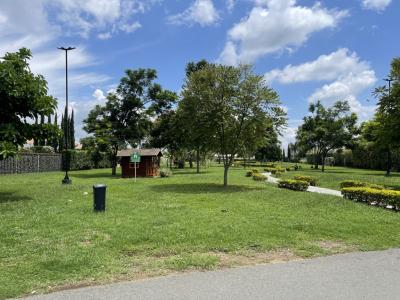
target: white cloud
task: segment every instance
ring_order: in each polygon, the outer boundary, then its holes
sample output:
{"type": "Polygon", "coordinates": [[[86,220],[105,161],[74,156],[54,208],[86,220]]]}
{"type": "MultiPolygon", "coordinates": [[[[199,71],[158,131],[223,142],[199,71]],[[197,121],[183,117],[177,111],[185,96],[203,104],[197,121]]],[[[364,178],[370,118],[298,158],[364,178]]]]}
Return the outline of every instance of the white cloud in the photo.
{"type": "Polygon", "coordinates": [[[362,2],[362,6],[367,9],[375,10],[379,12],[380,12],[386,9],[386,8],[391,2],[391,0],[363,0],[362,2]]]}
{"type": "Polygon", "coordinates": [[[251,63],[261,56],[279,51],[289,47],[297,47],[306,42],[311,34],[329,28],[334,28],[341,19],[348,15],[347,11],[330,10],[323,7],[318,3],[311,7],[297,5],[295,0],[258,0],[255,7],[251,11],[248,16],[232,27],[228,33],[228,40],[225,47],[219,58],[219,62],[232,64],[232,60],[237,64],[241,62],[247,63],[251,63]]]}
{"type": "Polygon", "coordinates": [[[77,34],[83,37],[88,38],[93,31],[97,32],[97,37],[101,39],[107,39],[119,32],[131,33],[141,27],[139,23],[132,18],[136,15],[147,12],[153,6],[163,0],[137,0],[133,1],[129,0],[88,0],[84,1],[78,0],[55,0],[51,1],[47,0],[48,6],[54,8],[57,21],[62,24],[64,28],[68,28],[67,34],[77,34]]]}
{"type": "Polygon", "coordinates": [[[228,12],[232,12],[235,6],[235,0],[226,0],[226,5],[228,12]]]}
{"type": "Polygon", "coordinates": [[[309,102],[314,102],[319,100],[329,107],[337,101],[348,100],[352,111],[358,114],[361,119],[367,119],[374,111],[374,106],[363,106],[357,98],[364,92],[373,87],[377,80],[375,73],[371,68],[369,63],[360,59],[355,52],[352,52],[345,48],[341,48],[327,55],[321,55],[316,60],[293,66],[289,65],[282,69],[275,69],[265,74],[266,81],[270,83],[276,81],[285,84],[313,81],[323,81],[328,82],[321,87],[315,90],[309,98],[309,102]]]}
{"type": "Polygon", "coordinates": [[[92,96],[99,102],[104,102],[106,100],[106,96],[105,96],[103,91],[101,89],[97,89],[93,92],[92,96]]]}
{"type": "Polygon", "coordinates": [[[341,48],[327,55],[321,55],[316,60],[304,63],[296,66],[290,65],[287,66],[283,69],[275,69],[266,73],[265,78],[269,83],[276,81],[284,84],[320,80],[325,81],[334,80],[341,76],[347,75],[349,72],[356,73],[369,69],[368,63],[364,61],[361,61],[355,52],[351,53],[347,48],[341,48]]]}
{"type": "Polygon", "coordinates": [[[358,114],[360,119],[366,119],[370,117],[374,111],[375,107],[373,106],[364,106],[357,98],[361,93],[373,87],[377,80],[374,70],[365,70],[359,73],[353,73],[351,72],[347,75],[339,78],[332,83],[323,85],[322,87],[317,89],[309,98],[310,102],[314,102],[318,100],[329,106],[338,101],[348,101],[352,111],[358,114]]]}
{"type": "Polygon", "coordinates": [[[127,33],[131,33],[142,27],[142,26],[139,22],[135,22],[131,24],[122,24],[120,27],[121,30],[127,33]]]}
{"type": "Polygon", "coordinates": [[[195,0],[190,7],[183,12],[169,17],[168,20],[170,23],[178,25],[187,24],[192,25],[196,23],[200,24],[202,26],[206,26],[214,24],[220,19],[219,14],[214,5],[212,0],[195,0]]]}

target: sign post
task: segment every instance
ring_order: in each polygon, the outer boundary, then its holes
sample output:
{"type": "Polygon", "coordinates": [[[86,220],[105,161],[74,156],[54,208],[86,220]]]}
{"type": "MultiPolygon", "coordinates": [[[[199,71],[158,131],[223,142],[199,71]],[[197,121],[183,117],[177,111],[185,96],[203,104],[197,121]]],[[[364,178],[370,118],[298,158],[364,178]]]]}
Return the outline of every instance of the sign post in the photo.
{"type": "Polygon", "coordinates": [[[130,158],[130,162],[134,162],[135,181],[136,183],[136,167],[137,167],[136,163],[140,163],[140,161],[141,157],[139,152],[138,151],[134,151],[136,152],[133,152],[130,158]]]}

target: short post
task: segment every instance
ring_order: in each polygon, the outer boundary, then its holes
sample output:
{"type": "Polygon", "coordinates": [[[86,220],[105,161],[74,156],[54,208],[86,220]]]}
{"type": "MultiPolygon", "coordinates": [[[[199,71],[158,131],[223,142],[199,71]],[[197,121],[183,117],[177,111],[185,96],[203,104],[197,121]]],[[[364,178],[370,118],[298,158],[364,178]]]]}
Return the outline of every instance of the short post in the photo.
{"type": "Polygon", "coordinates": [[[97,185],[93,185],[94,206],[94,211],[105,211],[106,190],[106,185],[102,184],[95,184],[97,185]]]}

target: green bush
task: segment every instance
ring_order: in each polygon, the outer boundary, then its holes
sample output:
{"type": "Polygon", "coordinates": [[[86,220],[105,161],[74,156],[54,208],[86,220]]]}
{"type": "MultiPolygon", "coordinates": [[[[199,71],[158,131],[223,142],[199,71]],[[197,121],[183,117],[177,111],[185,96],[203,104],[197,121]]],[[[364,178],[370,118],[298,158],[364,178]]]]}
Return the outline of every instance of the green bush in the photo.
{"type": "Polygon", "coordinates": [[[263,175],[259,173],[254,173],[253,176],[253,180],[258,181],[265,181],[267,179],[266,176],[263,175]]]}
{"type": "Polygon", "coordinates": [[[277,169],[273,167],[268,167],[263,169],[265,170],[263,171],[268,172],[272,174],[275,174],[277,171],[277,169]]]}
{"type": "Polygon", "coordinates": [[[390,205],[397,210],[400,210],[400,191],[391,190],[385,189],[378,189],[367,187],[346,187],[341,190],[343,197],[354,201],[364,202],[369,204],[382,206],[386,206],[390,205]]]}
{"type": "Polygon", "coordinates": [[[252,177],[253,176],[253,172],[251,171],[247,171],[246,173],[246,177],[252,177]]]}
{"type": "Polygon", "coordinates": [[[296,180],[292,180],[288,179],[289,180],[280,180],[278,184],[279,189],[280,188],[284,188],[299,191],[307,191],[309,184],[307,181],[296,180]]]}
{"type": "Polygon", "coordinates": [[[369,183],[365,182],[350,180],[345,180],[347,181],[343,181],[340,183],[340,187],[341,189],[349,187],[367,187],[375,189],[385,189],[385,187],[380,185],[374,184],[369,183]]]}
{"type": "Polygon", "coordinates": [[[69,170],[85,170],[95,168],[95,167],[100,168],[110,168],[111,166],[110,160],[108,158],[107,154],[99,152],[95,157],[92,153],[82,150],[63,150],[63,170],[65,170],[67,162],[69,165],[69,170]]]}
{"type": "Polygon", "coordinates": [[[305,181],[309,183],[312,186],[316,186],[317,180],[316,178],[311,176],[298,175],[293,178],[296,180],[305,181]]]}
{"type": "Polygon", "coordinates": [[[258,169],[253,169],[250,171],[254,174],[255,173],[259,173],[258,169]]]}
{"type": "Polygon", "coordinates": [[[172,174],[171,170],[166,169],[162,169],[161,171],[160,169],[160,177],[165,178],[172,176],[172,174]]]}

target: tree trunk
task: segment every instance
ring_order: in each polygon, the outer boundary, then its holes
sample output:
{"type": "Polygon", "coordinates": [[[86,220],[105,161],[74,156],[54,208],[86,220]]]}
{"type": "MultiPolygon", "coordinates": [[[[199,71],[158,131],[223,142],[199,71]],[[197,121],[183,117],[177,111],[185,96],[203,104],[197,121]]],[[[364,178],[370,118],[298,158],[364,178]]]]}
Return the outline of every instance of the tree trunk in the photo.
{"type": "Polygon", "coordinates": [[[386,176],[390,176],[392,167],[392,158],[391,151],[392,150],[388,149],[387,154],[387,165],[386,176]]]}
{"type": "Polygon", "coordinates": [[[230,163],[224,165],[224,187],[226,188],[228,185],[228,176],[229,164],[230,163]]]}
{"type": "Polygon", "coordinates": [[[112,176],[115,176],[116,174],[116,158],[114,158],[112,162],[112,176]]]}
{"type": "Polygon", "coordinates": [[[196,168],[197,168],[196,172],[199,173],[200,173],[200,151],[199,146],[196,151],[196,168]]]}
{"type": "Polygon", "coordinates": [[[322,155],[322,163],[321,161],[322,167],[322,172],[326,171],[325,170],[325,155],[322,155]]]}

